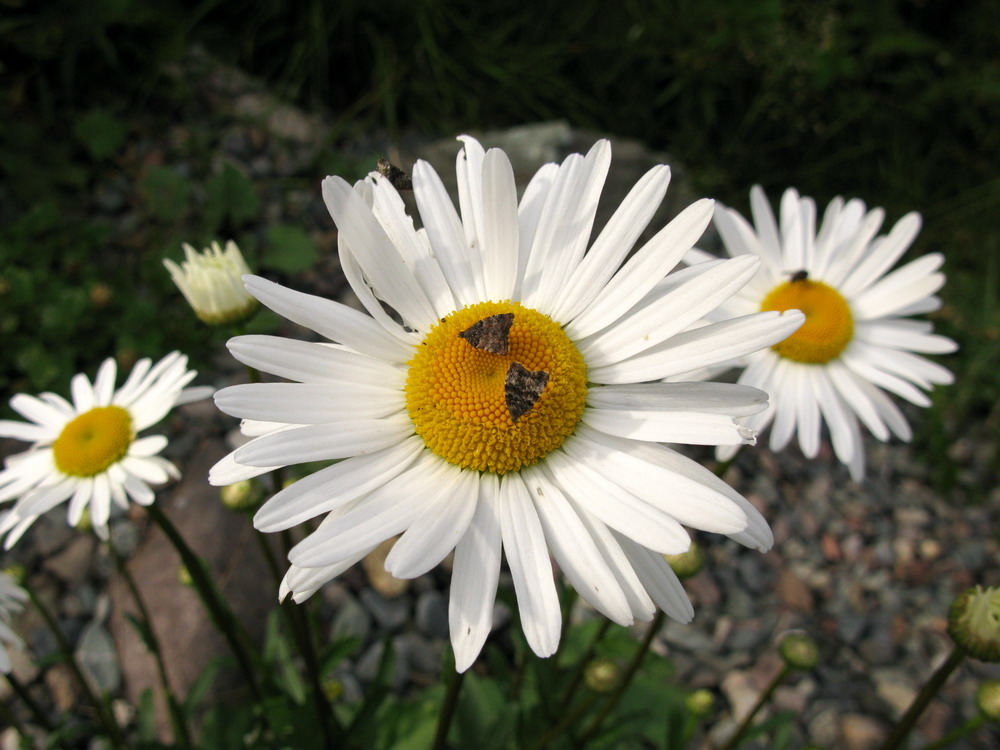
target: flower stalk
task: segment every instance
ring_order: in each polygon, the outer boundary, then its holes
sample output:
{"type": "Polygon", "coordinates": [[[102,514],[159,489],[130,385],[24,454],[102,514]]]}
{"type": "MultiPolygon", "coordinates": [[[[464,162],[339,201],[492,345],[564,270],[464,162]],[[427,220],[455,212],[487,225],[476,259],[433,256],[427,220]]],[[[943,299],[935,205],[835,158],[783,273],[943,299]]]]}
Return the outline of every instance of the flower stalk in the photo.
{"type": "Polygon", "coordinates": [[[170,718],[176,740],[188,747],[192,746],[192,737],[183,711],[169,680],[165,665],[159,640],[155,632],[152,620],[135,580],[128,568],[126,561],[109,538],[108,547],[118,572],[125,582],[139,611],[145,641],[154,659],[162,688],[167,701],[170,718]]]}
{"type": "Polygon", "coordinates": [[[902,717],[879,748],[879,750],[890,750],[901,746],[925,708],[965,658],[965,653],[957,645],[925,684],[902,717]]]}
{"type": "Polygon", "coordinates": [[[93,706],[100,722],[114,750],[124,750],[127,746],[121,729],[118,725],[108,704],[96,694],[90,682],[84,674],[75,656],[72,648],[51,612],[29,586],[25,588],[32,603],[42,616],[57,642],[66,662],[81,686],[83,692],[87,699],[93,706]]]}

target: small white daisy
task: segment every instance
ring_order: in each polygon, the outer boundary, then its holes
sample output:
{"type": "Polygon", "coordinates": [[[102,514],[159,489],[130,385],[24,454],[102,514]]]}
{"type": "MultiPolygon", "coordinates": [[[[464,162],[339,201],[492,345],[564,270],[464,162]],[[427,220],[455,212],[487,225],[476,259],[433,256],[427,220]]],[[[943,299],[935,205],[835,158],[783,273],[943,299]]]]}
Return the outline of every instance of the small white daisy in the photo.
{"type": "Polygon", "coordinates": [[[0,572],[0,673],[8,674],[11,669],[10,649],[22,650],[24,646],[23,642],[10,626],[11,617],[23,608],[23,603],[27,598],[27,594],[8,573],[0,572]]]}
{"type": "Polygon", "coordinates": [[[415,229],[393,184],[377,174],[353,186],[334,176],[323,181],[323,195],[339,230],[340,261],[348,280],[369,314],[249,276],[245,285],[264,305],[335,342],[309,343],[268,336],[238,336],[228,346],[239,361],[294,382],[239,385],[219,391],[215,401],[224,412],[244,419],[243,431],[253,438],[213,468],[211,482],[223,485],[291,464],[317,460],[339,461],[278,492],[256,515],[260,530],[275,532],[326,514],[318,528],[293,549],[281,593],[302,600],[388,539],[402,533],[384,564],[395,577],[410,578],[426,573],[454,549],[449,625],[459,671],[469,668],[489,635],[502,551],[511,571],[526,639],[537,655],[550,656],[558,645],[561,616],[549,553],[585,599],[618,624],[651,619],[658,606],[678,621],[689,621],[694,611],[663,555],[689,548],[688,527],[729,535],[742,544],[766,551],[773,541],[767,524],[751,504],[708,471],[663,443],[736,444],[753,440],[735,421],[765,408],[765,393],[731,384],[654,382],[665,377],[746,354],[781,340],[802,323],[801,313],[756,313],[736,322],[685,330],[744,284],[757,271],[758,259],[745,258],[666,277],[711,221],[712,201],[697,201],[628,258],[666,192],[670,170],[657,165],[640,180],[591,244],[591,230],[611,155],[608,141],[538,171],[518,202],[512,167],[505,153],[464,136],[457,163],[461,214],[456,210],[435,171],[425,161],[415,164],[411,181],[423,228],[415,229]],[[383,303],[402,318],[398,324],[383,303]]]}
{"type": "MultiPolygon", "coordinates": [[[[901,218],[887,235],[876,237],[885,215],[880,207],[867,211],[862,201],[835,199],[829,204],[817,233],[815,202],[789,188],[782,197],[780,227],[760,186],[751,190],[752,226],[734,209],[718,206],[714,219],[728,254],[734,258],[759,257],[763,263],[751,281],[710,316],[713,320],[743,316],[753,312],[798,309],[806,314],[806,323],[786,340],[743,359],[739,383],[765,389],[771,396],[768,409],[743,421],[747,426],[760,431],[771,423],[770,449],[782,450],[796,433],[801,450],[809,459],[818,455],[822,423],[828,426],[836,456],[849,467],[852,478],[858,481],[864,476],[864,449],[860,426],[862,422],[879,440],[887,440],[891,433],[906,441],[913,435],[906,420],[885,390],[924,408],[931,403],[923,391],[954,381],[950,371],[918,354],[945,354],[957,349],[954,341],[932,332],[932,323],[907,317],[939,309],[940,301],[935,295],[946,279],[938,270],[944,259],[940,253],[928,254],[890,272],[917,235],[921,222],[917,212],[901,218]]],[[[691,264],[717,259],[695,248],[684,259],[691,264]]],[[[717,448],[720,458],[730,458],[736,451],[736,445],[717,448]]]]}
{"type": "Polygon", "coordinates": [[[200,253],[187,243],[182,244],[186,258],[180,266],[168,258],[163,261],[173,280],[197,315],[199,319],[210,325],[230,325],[246,320],[258,309],[258,303],[245,289],[242,283],[242,276],[251,273],[237,245],[230,239],[223,250],[217,241],[200,253]]]}
{"type": "Polygon", "coordinates": [[[0,420],[0,436],[34,443],[28,451],[9,456],[0,477],[0,502],[18,500],[0,522],[0,534],[8,534],[4,545],[10,549],[37,517],[69,499],[68,523],[76,527],[87,507],[95,530],[102,539],[107,539],[111,502],[125,510],[128,496],[143,506],[152,503],[155,495],[148,484],[159,484],[179,475],[173,464],[157,455],[169,442],[162,436],[138,437],[138,433],[160,421],[176,405],[204,398],[212,394],[212,388],[183,388],[197,373],[187,369],[187,357],[173,351],[154,366],[148,358],[138,361],[123,386],[115,391],[116,365],[111,357],[103,362],[92,385],[84,374],[76,374],[71,383],[73,404],[55,393],[43,393],[36,397],[25,394],[14,395],[9,405],[30,422],[0,420]]]}

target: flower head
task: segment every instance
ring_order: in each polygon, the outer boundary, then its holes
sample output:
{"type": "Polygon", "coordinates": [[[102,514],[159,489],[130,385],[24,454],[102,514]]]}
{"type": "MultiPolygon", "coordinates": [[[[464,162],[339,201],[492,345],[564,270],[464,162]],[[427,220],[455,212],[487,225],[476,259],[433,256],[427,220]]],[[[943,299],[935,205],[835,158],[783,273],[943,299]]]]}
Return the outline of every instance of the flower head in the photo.
{"type": "Polygon", "coordinates": [[[735,419],[763,410],[767,397],[756,389],[726,384],[657,382],[673,374],[707,366],[777,343],[802,323],[801,313],[759,312],[733,324],[687,329],[753,276],[759,261],[747,258],[665,276],[701,234],[711,217],[712,201],[697,201],[625,260],[662,199],[670,176],[666,166],[655,167],[641,179],[587,250],[597,205],[611,157],[607,141],[539,170],[518,201],[508,156],[465,136],[457,164],[461,213],[457,212],[435,171],[422,161],[412,171],[413,192],[424,228],[416,230],[392,182],[375,173],[353,186],[334,176],[323,182],[323,195],[339,230],[340,264],[368,315],[338,303],[289,290],[254,276],[245,279],[248,290],[266,306],[337,343],[309,343],[261,335],[231,339],[229,349],[242,362],[294,382],[240,385],[220,391],[215,398],[222,411],[241,418],[249,441],[213,468],[210,481],[224,485],[290,464],[316,460],[338,461],[279,492],[258,511],[254,524],[263,531],[281,530],[325,514],[317,529],[293,549],[280,595],[302,600],[392,536],[402,534],[385,560],[386,570],[400,579],[425,574],[454,549],[449,621],[458,670],[469,668],[490,631],[502,554],[507,557],[528,642],[538,655],[551,655],[559,642],[560,612],[549,553],[591,605],[621,624],[651,619],[657,607],[684,622],[694,611],[663,555],[683,552],[691,543],[684,526],[726,534],[749,547],[766,550],[773,543],[767,524],[751,504],[708,471],[663,443],[736,444],[754,439],[735,419]]]}
{"type": "MultiPolygon", "coordinates": [[[[912,436],[909,425],[886,391],[922,407],[931,403],[923,391],[952,382],[951,372],[919,355],[951,353],[957,347],[951,339],[932,333],[932,324],[908,317],[937,309],[941,301],[933,295],[944,284],[944,275],[938,272],[943,255],[931,253],[890,272],[920,230],[920,216],[913,212],[900,219],[887,235],[876,237],[885,215],[879,207],[868,211],[860,200],[832,200],[817,232],[815,203],[789,188],[782,198],[779,225],[760,186],[750,192],[755,227],[734,210],[720,206],[713,217],[729,256],[761,258],[762,263],[753,279],[709,318],[713,320],[732,319],[758,311],[802,310],[806,323],[785,340],[743,359],[739,382],[766,390],[772,396],[768,409],[744,421],[750,428],[760,430],[771,424],[770,449],[781,450],[797,434],[802,453],[811,458],[818,455],[822,423],[828,426],[837,458],[848,466],[855,481],[865,475],[861,423],[882,441],[893,434],[906,441],[912,436]]],[[[718,260],[695,249],[684,259],[689,263],[718,260]]],[[[737,447],[718,448],[720,458],[731,458],[737,447]]]]}
{"type": "Polygon", "coordinates": [[[23,603],[27,598],[27,594],[16,582],[13,577],[4,572],[0,572],[0,673],[9,673],[11,669],[11,662],[8,649],[12,647],[19,650],[23,648],[23,642],[13,631],[10,626],[11,616],[22,609],[23,603]]]}
{"type": "Polygon", "coordinates": [[[101,538],[107,539],[111,503],[126,509],[128,496],[143,506],[152,503],[155,495],[148,484],[158,484],[178,475],[174,465],[157,455],[168,443],[163,436],[138,437],[138,433],[160,421],[176,405],[208,397],[211,388],[183,388],[197,373],[187,369],[187,358],[174,351],[154,366],[148,358],[138,361],[123,386],[115,391],[116,363],[109,357],[100,367],[93,385],[84,374],[75,375],[71,384],[73,403],[54,393],[15,395],[9,405],[30,422],[0,421],[0,435],[33,443],[29,450],[7,457],[5,470],[0,471],[0,502],[18,500],[0,520],[0,534],[7,534],[6,547],[12,546],[38,516],[69,499],[68,523],[76,527],[88,507],[94,529],[101,538]]]}
{"type": "Polygon", "coordinates": [[[163,261],[173,280],[200,319],[210,325],[231,325],[244,321],[254,314],[258,306],[257,300],[247,293],[242,283],[242,276],[251,273],[237,245],[230,239],[223,251],[218,242],[214,242],[200,254],[190,245],[184,242],[185,259],[180,266],[168,258],[163,261]]]}
{"type": "Polygon", "coordinates": [[[955,599],[950,609],[948,621],[948,632],[957,645],[971,657],[988,662],[1000,662],[1000,588],[976,586],[965,591],[955,599]]]}

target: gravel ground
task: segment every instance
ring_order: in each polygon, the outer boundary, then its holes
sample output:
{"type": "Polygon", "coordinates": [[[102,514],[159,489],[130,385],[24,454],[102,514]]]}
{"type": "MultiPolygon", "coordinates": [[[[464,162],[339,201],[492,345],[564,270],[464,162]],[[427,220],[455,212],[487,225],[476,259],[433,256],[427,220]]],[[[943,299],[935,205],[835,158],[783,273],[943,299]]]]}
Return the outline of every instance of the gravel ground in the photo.
{"type": "MultiPolygon", "coordinates": [[[[691,626],[668,625],[653,644],[675,662],[679,684],[716,691],[720,697],[704,746],[724,738],[780,666],[772,644],[785,629],[802,628],[818,640],[824,658],[815,673],[794,677],[776,693],[771,709],[794,713],[794,747],[808,741],[831,748],[864,750],[877,744],[951,646],[945,631],[947,610],[955,595],[973,584],[1000,585],[1000,548],[996,534],[1000,513],[994,416],[963,427],[963,437],[948,447],[948,460],[957,467],[958,483],[945,494],[932,488],[928,464],[911,445],[869,443],[869,477],[854,484],[828,449],[811,462],[791,450],[776,456],[763,448],[744,449],[729,469],[725,479],[751,499],[770,521],[777,543],[765,556],[709,534],[698,537],[706,552],[706,569],[686,583],[697,613],[691,626]]],[[[174,75],[194,83],[195,94],[178,123],[145,137],[135,146],[139,155],[173,164],[183,159],[192,121],[214,133],[213,153],[245,170],[261,187],[265,222],[300,222],[324,252],[318,268],[295,280],[295,287],[349,301],[335,258],[335,233],[317,192],[320,175],[311,174],[328,120],[281,104],[253,80],[197,55],[174,75]]],[[[146,660],[120,615],[128,606],[105,549],[91,536],[68,529],[61,508],[41,520],[4,561],[22,563],[30,572],[29,584],[54,611],[98,686],[134,699],[152,679],[146,660]]],[[[378,552],[320,593],[332,634],[356,633],[366,644],[340,675],[347,699],[359,696],[375,671],[384,637],[391,634],[398,655],[394,680],[400,691],[435,681],[447,639],[447,571],[439,570],[408,583],[391,579],[381,570],[378,552]]],[[[183,482],[160,497],[176,520],[194,512],[192,545],[215,545],[228,589],[242,607],[269,607],[275,590],[254,572],[241,584],[234,569],[259,570],[259,554],[238,528],[223,552],[211,538],[221,524],[244,523],[218,509],[215,492],[202,481],[208,464],[224,451],[234,423],[204,404],[183,407],[167,424],[174,437],[167,453],[185,470],[183,482]]],[[[138,511],[120,519],[113,527],[116,547],[131,558],[132,571],[156,591],[154,616],[182,646],[199,640],[197,603],[187,602],[158,540],[138,511]]],[[[81,700],[65,665],[41,666],[57,647],[37,614],[29,609],[15,621],[30,650],[15,659],[15,674],[46,705],[59,714],[74,710],[81,700]]],[[[543,162],[589,146],[594,137],[555,123],[486,135],[483,140],[512,150],[520,178],[543,162]]],[[[922,746],[974,714],[974,691],[981,679],[1000,676],[996,666],[967,661],[920,720],[913,747],[922,746]]],[[[409,164],[416,153],[435,162],[444,177],[451,173],[456,143],[406,137],[398,154],[374,137],[357,140],[347,157],[360,159],[386,152],[398,163],[409,164]]],[[[606,205],[612,205],[648,166],[668,158],[629,141],[617,141],[606,205]]],[[[93,212],[113,218],[124,237],[140,224],[126,197],[133,188],[125,174],[109,178],[93,195],[93,212]]],[[[179,684],[188,684],[213,647],[210,639],[200,655],[180,648],[170,667],[179,684]]],[[[986,728],[953,747],[980,750],[1000,746],[1000,730],[986,728]]],[[[220,356],[218,371],[198,379],[219,386],[239,381],[240,372],[229,358],[220,356]]],[[[664,213],[668,217],[692,199],[677,168],[664,213]]],[[[2,441],[0,456],[23,449],[19,443],[2,441]]],[[[16,747],[10,730],[0,736],[0,748],[16,747]]],[[[498,604],[499,631],[510,618],[498,604]]],[[[126,717],[129,703],[120,700],[116,708],[126,717]]],[[[915,409],[910,421],[919,426],[922,415],[915,409]]],[[[584,604],[573,616],[591,616],[584,604]]]]}

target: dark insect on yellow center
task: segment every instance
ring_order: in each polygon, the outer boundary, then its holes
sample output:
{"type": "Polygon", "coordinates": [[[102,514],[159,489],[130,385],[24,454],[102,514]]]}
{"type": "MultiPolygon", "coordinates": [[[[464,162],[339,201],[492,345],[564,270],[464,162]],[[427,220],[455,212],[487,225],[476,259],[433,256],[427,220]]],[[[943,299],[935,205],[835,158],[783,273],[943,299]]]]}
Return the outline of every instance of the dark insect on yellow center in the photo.
{"type": "Polygon", "coordinates": [[[78,416],[66,425],[52,446],[56,467],[65,474],[80,477],[90,477],[101,473],[125,456],[134,438],[131,416],[126,409],[116,406],[107,406],[92,409],[78,416]]]}
{"type": "Polygon", "coordinates": [[[783,311],[793,309],[801,310],[806,316],[805,322],[795,333],[772,347],[775,352],[785,358],[808,364],[823,364],[837,358],[846,348],[852,339],[854,331],[853,318],[849,305],[839,292],[824,283],[808,279],[807,271],[799,271],[792,275],[792,279],[776,287],[766,296],[761,305],[761,311],[783,311]]]}
{"type": "Polygon", "coordinates": [[[583,411],[587,390],[586,369],[582,356],[560,327],[546,315],[512,302],[484,302],[458,310],[439,322],[423,339],[409,365],[406,387],[407,409],[416,430],[428,448],[449,462],[462,467],[503,474],[534,463],[559,446],[573,432],[583,411]]]}

